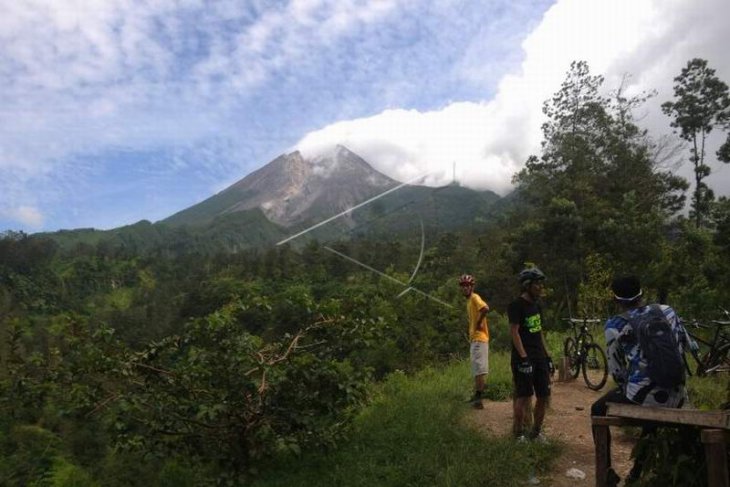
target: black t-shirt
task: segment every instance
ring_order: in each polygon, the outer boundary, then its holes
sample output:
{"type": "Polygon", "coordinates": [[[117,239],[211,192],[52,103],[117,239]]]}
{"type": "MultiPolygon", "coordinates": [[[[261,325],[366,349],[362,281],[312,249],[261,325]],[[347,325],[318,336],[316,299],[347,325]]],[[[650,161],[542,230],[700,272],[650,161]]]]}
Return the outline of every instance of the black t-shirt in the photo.
{"type": "MultiPolygon", "coordinates": [[[[541,333],[542,329],[543,319],[541,308],[537,303],[529,302],[521,296],[508,305],[507,312],[510,325],[515,324],[519,324],[519,334],[528,357],[531,360],[542,358],[546,358],[546,353],[543,346],[541,333]]],[[[512,360],[517,361],[521,360],[513,343],[512,348],[512,360]]]]}

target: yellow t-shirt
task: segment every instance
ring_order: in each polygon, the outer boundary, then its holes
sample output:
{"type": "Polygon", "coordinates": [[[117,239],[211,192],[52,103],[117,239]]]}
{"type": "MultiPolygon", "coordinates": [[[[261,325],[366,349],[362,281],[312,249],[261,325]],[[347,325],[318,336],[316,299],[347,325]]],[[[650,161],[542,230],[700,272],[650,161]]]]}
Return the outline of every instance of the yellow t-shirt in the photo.
{"type": "Polygon", "coordinates": [[[488,323],[486,315],[483,320],[483,330],[477,330],[477,318],[478,320],[480,310],[485,307],[489,309],[487,304],[477,293],[472,292],[467,301],[467,312],[469,323],[469,335],[470,341],[489,342],[489,336],[488,323]]]}

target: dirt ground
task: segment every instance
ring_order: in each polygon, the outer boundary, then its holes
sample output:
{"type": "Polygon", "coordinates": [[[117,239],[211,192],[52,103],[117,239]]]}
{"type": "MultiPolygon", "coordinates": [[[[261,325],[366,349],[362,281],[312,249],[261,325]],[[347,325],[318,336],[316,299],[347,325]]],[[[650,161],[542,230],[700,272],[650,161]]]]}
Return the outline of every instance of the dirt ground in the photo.
{"type": "MultiPolygon", "coordinates": [[[[587,388],[581,376],[577,380],[553,383],[551,400],[543,428],[547,438],[559,440],[564,446],[563,452],[550,473],[539,476],[540,485],[558,487],[595,486],[595,471],[594,450],[590,425],[590,405],[608,390],[594,391],[587,388]],[[585,473],[585,479],[581,480],[568,477],[565,472],[574,467],[585,473]]],[[[512,400],[502,402],[484,401],[485,410],[470,410],[467,420],[474,427],[493,435],[502,436],[511,435],[512,417],[512,400]]],[[[615,470],[623,479],[628,473],[632,464],[630,456],[635,440],[626,434],[619,428],[611,428],[612,440],[612,463],[615,470]]]]}

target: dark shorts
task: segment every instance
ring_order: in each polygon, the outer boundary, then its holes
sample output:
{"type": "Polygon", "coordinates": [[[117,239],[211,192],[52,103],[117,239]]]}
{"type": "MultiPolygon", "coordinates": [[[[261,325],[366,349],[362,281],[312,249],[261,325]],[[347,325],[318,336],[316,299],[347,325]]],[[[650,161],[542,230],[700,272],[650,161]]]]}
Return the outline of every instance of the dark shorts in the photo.
{"type": "Polygon", "coordinates": [[[531,360],[533,367],[533,374],[530,376],[517,372],[517,363],[512,362],[511,366],[513,378],[514,392],[514,397],[529,397],[534,394],[537,397],[549,397],[551,393],[550,380],[550,375],[547,358],[546,359],[531,360]]]}
{"type": "Polygon", "coordinates": [[[607,403],[610,402],[624,404],[635,404],[627,398],[619,388],[612,390],[602,396],[591,405],[591,416],[606,416],[607,412],[607,403]]]}

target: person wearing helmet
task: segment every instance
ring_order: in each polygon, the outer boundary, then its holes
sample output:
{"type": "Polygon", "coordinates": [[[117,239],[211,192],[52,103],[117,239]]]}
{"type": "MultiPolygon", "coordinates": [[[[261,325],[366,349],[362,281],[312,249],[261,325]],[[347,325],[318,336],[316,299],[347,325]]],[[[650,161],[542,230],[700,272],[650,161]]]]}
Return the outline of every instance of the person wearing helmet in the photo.
{"type": "Polygon", "coordinates": [[[475,390],[470,402],[475,409],[484,409],[482,400],[485,386],[485,378],[489,370],[488,358],[489,348],[489,333],[486,315],[489,310],[487,303],[474,291],[475,281],[472,275],[465,274],[460,277],[459,284],[462,293],[467,299],[467,306],[468,328],[470,344],[470,357],[472,372],[475,382],[475,390]]]}
{"type": "Polygon", "coordinates": [[[514,386],[513,417],[513,434],[521,441],[528,439],[546,440],[541,431],[550,394],[551,375],[554,369],[547,348],[542,330],[544,320],[540,304],[545,276],[537,267],[529,267],[520,272],[518,278],[521,289],[521,295],[509,305],[507,310],[512,340],[511,366],[514,386]],[[533,395],[537,397],[533,411],[532,431],[524,432],[526,411],[533,395]]]}

